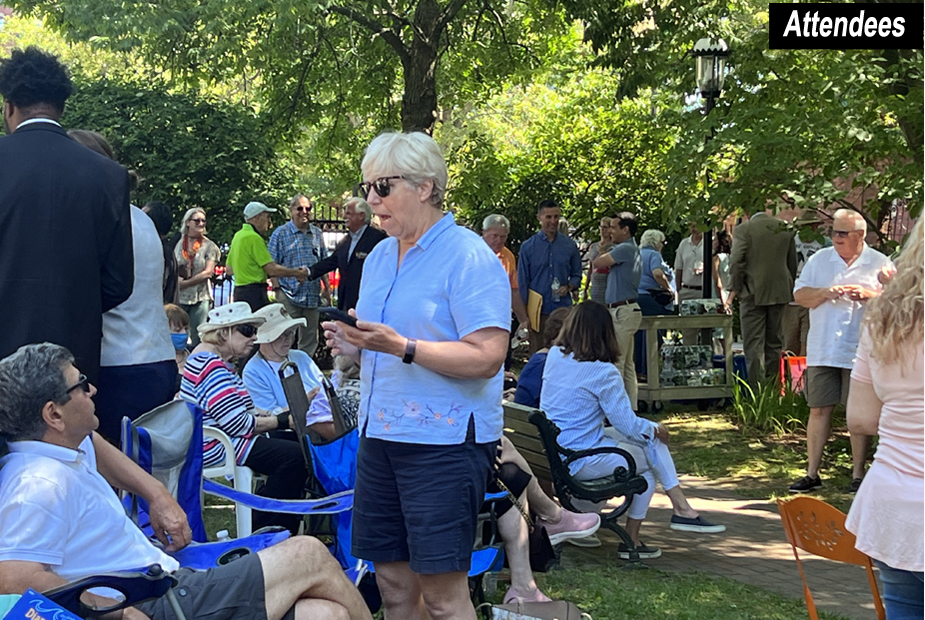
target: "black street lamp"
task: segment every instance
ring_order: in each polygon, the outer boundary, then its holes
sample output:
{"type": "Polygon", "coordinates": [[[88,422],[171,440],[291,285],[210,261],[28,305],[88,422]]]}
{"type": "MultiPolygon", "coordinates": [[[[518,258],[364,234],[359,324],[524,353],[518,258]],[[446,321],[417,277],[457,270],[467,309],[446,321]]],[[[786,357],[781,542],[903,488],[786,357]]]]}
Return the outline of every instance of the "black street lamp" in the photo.
{"type": "MultiPolygon", "coordinates": [[[[725,41],[718,39],[702,38],[694,46],[691,53],[695,60],[696,76],[698,88],[702,97],[706,99],[705,115],[709,114],[715,106],[715,102],[722,92],[724,82],[726,60],[729,55],[729,48],[725,41]]],[[[712,297],[712,226],[704,232],[703,243],[703,273],[702,277],[703,297],[708,298],[712,297]]],[[[706,141],[710,140],[714,133],[711,128],[711,133],[706,137],[706,141]]],[[[709,184],[709,174],[706,180],[709,184]]]]}

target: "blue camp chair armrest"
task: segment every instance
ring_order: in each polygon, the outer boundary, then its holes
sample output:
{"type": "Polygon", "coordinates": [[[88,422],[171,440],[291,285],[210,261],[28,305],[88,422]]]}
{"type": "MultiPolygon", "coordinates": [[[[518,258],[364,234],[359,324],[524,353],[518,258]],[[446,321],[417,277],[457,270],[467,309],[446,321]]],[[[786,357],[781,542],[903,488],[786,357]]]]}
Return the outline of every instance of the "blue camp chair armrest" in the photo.
{"type": "Polygon", "coordinates": [[[150,599],[158,598],[164,595],[178,582],[173,575],[164,571],[158,563],[147,567],[141,568],[136,572],[116,572],[90,576],[55,588],[44,593],[46,597],[61,607],[84,618],[90,613],[101,611],[89,607],[80,600],[81,595],[86,591],[93,588],[109,588],[122,593],[124,599],[106,611],[122,609],[150,599]]]}

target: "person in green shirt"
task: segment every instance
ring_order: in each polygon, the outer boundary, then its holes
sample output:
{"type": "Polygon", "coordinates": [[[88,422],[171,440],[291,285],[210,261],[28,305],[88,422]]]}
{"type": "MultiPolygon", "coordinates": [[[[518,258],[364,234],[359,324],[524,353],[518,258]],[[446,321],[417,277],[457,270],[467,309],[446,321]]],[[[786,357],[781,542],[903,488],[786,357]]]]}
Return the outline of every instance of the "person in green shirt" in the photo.
{"type": "Polygon", "coordinates": [[[234,301],[247,301],[253,312],[269,304],[267,292],[267,278],[272,277],[294,277],[301,283],[308,279],[307,267],[287,268],[274,262],[261,235],[269,229],[271,222],[271,213],[278,211],[258,202],[251,202],[246,205],[244,212],[245,223],[233,238],[227,259],[227,271],[235,277],[234,301]]]}

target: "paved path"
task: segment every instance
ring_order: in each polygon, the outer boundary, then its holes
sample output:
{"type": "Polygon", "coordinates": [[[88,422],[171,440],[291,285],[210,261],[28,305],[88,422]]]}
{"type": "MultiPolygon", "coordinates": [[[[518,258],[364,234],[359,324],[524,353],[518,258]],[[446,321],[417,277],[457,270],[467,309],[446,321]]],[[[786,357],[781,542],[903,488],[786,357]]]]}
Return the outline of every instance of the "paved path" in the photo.
{"type": "MultiPolygon", "coordinates": [[[[645,561],[653,568],[673,572],[689,572],[695,570],[716,574],[766,589],[790,598],[803,600],[803,587],[790,545],[786,542],[775,502],[766,500],[748,500],[734,493],[734,486],[728,483],[714,483],[701,478],[681,476],[682,485],[693,507],[712,521],[725,524],[728,530],[722,534],[695,534],[670,530],[671,504],[661,491],[655,495],[641,533],[644,543],[662,548],[662,558],[645,561]]],[[[809,585],[818,609],[864,620],[876,617],[864,568],[830,561],[807,554],[801,554],[809,585]]],[[[608,530],[601,530],[602,548],[583,549],[565,544],[561,562],[568,567],[607,562],[622,562],[615,557],[619,538],[608,530]]]]}

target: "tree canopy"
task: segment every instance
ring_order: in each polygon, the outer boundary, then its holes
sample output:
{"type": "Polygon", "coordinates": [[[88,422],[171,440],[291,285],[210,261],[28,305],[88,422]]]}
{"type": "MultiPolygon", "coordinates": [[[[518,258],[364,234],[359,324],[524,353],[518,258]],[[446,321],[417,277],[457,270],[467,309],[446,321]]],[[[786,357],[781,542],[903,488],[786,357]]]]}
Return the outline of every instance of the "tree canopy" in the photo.
{"type": "Polygon", "coordinates": [[[805,208],[845,204],[851,189],[866,188],[876,191],[876,199],[863,207],[873,218],[895,199],[909,199],[914,216],[922,210],[923,50],[769,50],[767,5],[750,0],[662,3],[651,0],[564,0],[568,13],[587,22],[585,36],[599,54],[597,63],[614,69],[619,77],[619,95],[628,97],[647,87],[657,89],[658,98],[691,96],[695,90],[693,62],[688,53],[696,40],[705,37],[722,38],[729,42],[731,71],[716,109],[706,118],[695,105],[679,113],[669,105],[660,115],[663,121],[679,128],[679,139],[668,155],[666,207],[670,219],[690,212],[695,218],[714,221],[738,209],[751,212],[782,204],[805,208]],[[704,141],[715,130],[715,140],[704,141]]]}

